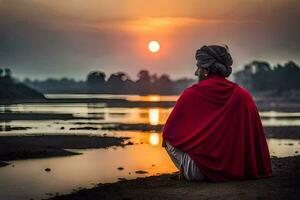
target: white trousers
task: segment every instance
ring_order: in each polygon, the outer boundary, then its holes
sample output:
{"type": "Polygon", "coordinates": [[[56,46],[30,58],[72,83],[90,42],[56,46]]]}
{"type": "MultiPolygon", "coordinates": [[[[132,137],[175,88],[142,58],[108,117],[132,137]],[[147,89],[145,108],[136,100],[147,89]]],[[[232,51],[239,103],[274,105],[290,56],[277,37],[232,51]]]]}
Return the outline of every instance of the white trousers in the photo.
{"type": "Polygon", "coordinates": [[[204,180],[204,176],[203,175],[200,171],[196,164],[190,157],[187,153],[181,151],[172,146],[171,144],[166,141],[165,144],[165,148],[171,159],[175,165],[179,170],[182,169],[183,169],[183,174],[186,179],[190,181],[196,181],[204,180]]]}

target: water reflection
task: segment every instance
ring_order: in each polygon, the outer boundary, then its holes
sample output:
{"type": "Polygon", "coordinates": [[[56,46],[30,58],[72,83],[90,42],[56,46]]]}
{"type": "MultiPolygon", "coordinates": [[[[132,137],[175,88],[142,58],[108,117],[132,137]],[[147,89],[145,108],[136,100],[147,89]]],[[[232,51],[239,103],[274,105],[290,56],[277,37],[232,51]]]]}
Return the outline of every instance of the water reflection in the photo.
{"type": "Polygon", "coordinates": [[[154,146],[156,146],[160,144],[161,138],[161,134],[157,133],[150,133],[149,138],[149,143],[154,146]]]}
{"type": "Polygon", "coordinates": [[[137,177],[141,177],[177,171],[176,168],[170,160],[165,150],[158,145],[160,140],[158,133],[149,133],[151,134],[140,133],[132,141],[140,143],[130,146],[105,149],[79,150],[75,151],[84,153],[78,156],[64,157],[45,159],[36,159],[16,161],[12,162],[14,167],[9,166],[0,168],[0,199],[17,199],[44,198],[46,193],[69,193],[72,189],[80,187],[93,187],[92,183],[103,183],[116,181],[120,178],[132,179],[137,177]],[[136,170],[142,170],[148,172],[147,174],[135,174],[136,170]],[[43,170],[49,167],[52,171],[48,173],[43,170]],[[117,167],[123,167],[125,170],[118,170],[117,167]]]}
{"type": "Polygon", "coordinates": [[[158,125],[159,123],[159,108],[151,108],[153,109],[149,109],[149,123],[152,125],[158,125]]]}
{"type": "MultiPolygon", "coordinates": [[[[71,114],[75,117],[84,117],[88,119],[56,120],[41,120],[37,121],[33,120],[26,120],[0,121],[0,126],[5,127],[14,127],[19,126],[32,127],[35,129],[23,130],[15,130],[14,133],[26,134],[31,133],[76,133],[76,130],[71,131],[68,129],[74,127],[75,122],[78,126],[79,122],[83,126],[93,123],[97,128],[101,128],[101,126],[94,124],[104,123],[118,123],[139,124],[162,125],[165,123],[172,109],[173,108],[113,108],[107,107],[103,104],[97,104],[77,103],[75,104],[21,104],[2,106],[0,112],[5,113],[39,113],[62,114],[71,114]],[[64,129],[60,129],[63,125],[64,129]]],[[[282,112],[268,111],[266,112],[260,112],[262,119],[263,126],[300,126],[300,112],[282,112]]],[[[9,129],[3,128],[0,132],[1,134],[6,133],[9,129]]],[[[93,134],[99,134],[100,131],[96,130],[91,133],[93,134]]]]}

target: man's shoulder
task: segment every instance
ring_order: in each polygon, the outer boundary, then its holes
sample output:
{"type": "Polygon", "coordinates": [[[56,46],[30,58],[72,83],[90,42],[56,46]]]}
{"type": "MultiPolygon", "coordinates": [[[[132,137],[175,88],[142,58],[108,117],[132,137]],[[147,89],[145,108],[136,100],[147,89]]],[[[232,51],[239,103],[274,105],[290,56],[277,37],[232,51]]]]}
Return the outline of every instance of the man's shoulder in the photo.
{"type": "Polygon", "coordinates": [[[239,85],[238,84],[236,90],[239,97],[243,102],[254,103],[254,99],[251,93],[245,88],[239,85]]]}
{"type": "Polygon", "coordinates": [[[245,88],[239,85],[237,85],[237,90],[243,95],[248,97],[252,97],[251,93],[245,88]]]}

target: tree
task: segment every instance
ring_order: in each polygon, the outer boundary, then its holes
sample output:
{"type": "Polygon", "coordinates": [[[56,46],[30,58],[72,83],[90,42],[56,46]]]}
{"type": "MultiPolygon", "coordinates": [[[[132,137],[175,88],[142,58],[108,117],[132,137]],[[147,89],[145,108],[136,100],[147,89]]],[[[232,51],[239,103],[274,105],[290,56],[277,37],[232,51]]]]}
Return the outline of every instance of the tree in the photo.
{"type": "Polygon", "coordinates": [[[106,76],[104,72],[98,71],[92,71],[94,72],[90,72],[87,77],[86,82],[90,85],[94,86],[99,85],[103,85],[105,82],[105,78],[106,76]]]}
{"type": "Polygon", "coordinates": [[[132,87],[132,83],[133,83],[130,78],[126,73],[122,72],[117,72],[112,74],[111,74],[109,78],[108,79],[107,83],[108,91],[112,93],[122,93],[122,94],[126,93],[130,93],[132,87]]]}
{"type": "Polygon", "coordinates": [[[152,93],[153,89],[152,87],[151,78],[150,74],[148,70],[140,70],[138,74],[138,80],[135,82],[136,88],[137,93],[142,94],[147,94],[152,93]]]}
{"type": "Polygon", "coordinates": [[[174,92],[173,90],[175,89],[173,82],[170,80],[169,75],[165,74],[162,74],[159,78],[154,84],[155,84],[155,89],[156,93],[163,94],[170,94],[174,92]]]}
{"type": "Polygon", "coordinates": [[[10,78],[12,77],[12,73],[10,69],[9,68],[5,68],[4,71],[5,71],[5,75],[3,76],[10,78]]]}
{"type": "Polygon", "coordinates": [[[287,90],[300,89],[300,68],[295,62],[291,61],[288,62],[283,65],[279,64],[272,68],[269,63],[262,61],[254,61],[244,66],[244,70],[239,71],[235,73],[235,81],[239,84],[250,90],[255,91],[263,91],[272,90],[277,91],[281,93],[287,90]]]}

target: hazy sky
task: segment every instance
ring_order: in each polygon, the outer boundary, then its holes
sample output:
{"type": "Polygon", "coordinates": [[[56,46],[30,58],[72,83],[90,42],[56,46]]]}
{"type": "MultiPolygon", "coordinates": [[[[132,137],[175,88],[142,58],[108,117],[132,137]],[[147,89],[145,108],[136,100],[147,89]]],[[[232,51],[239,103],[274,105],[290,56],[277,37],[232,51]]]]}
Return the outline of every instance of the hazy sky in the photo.
{"type": "Polygon", "coordinates": [[[73,77],[77,79],[85,79],[87,73],[92,70],[102,70],[108,75],[114,72],[123,71],[129,74],[132,79],[136,79],[137,72],[142,69],[147,69],[151,72],[159,74],[166,73],[170,74],[171,78],[192,77],[196,68],[194,56],[196,49],[205,44],[218,43],[224,43],[228,45],[234,60],[234,70],[238,70],[245,64],[255,59],[269,61],[273,63],[282,63],[289,60],[293,60],[300,64],[300,11],[300,1],[296,0],[156,0],[147,1],[140,0],[0,0],[0,68],[9,67],[17,77],[43,78],[48,77],[73,77]],[[161,46],[161,50],[155,54],[148,52],[147,45],[150,40],[157,40],[161,46]]]}

